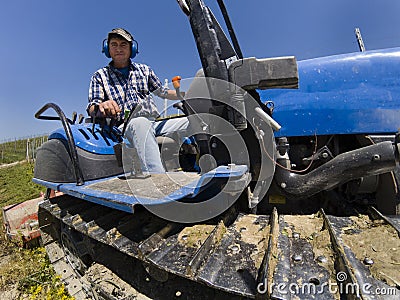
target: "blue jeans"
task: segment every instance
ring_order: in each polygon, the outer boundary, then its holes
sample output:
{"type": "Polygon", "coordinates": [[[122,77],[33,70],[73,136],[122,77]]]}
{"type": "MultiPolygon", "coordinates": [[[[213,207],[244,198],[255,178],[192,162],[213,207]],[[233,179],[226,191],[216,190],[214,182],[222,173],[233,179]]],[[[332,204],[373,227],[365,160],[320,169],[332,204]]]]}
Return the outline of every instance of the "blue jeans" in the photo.
{"type": "Polygon", "coordinates": [[[131,145],[134,145],[136,147],[138,155],[141,161],[142,169],[143,172],[161,173],[165,172],[161,159],[159,148],[156,140],[154,127],[153,126],[153,122],[148,119],[144,117],[136,117],[131,120],[127,126],[125,133],[125,137],[127,138],[131,145]]]}

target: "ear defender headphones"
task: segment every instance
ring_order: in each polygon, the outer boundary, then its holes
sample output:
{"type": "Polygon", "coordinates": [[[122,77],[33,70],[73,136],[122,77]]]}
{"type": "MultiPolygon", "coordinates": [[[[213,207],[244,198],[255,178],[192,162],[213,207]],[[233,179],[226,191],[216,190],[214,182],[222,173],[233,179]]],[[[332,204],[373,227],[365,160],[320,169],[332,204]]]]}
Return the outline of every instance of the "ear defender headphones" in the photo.
{"type": "Polygon", "coordinates": [[[116,28],[109,32],[107,38],[103,40],[102,47],[102,52],[107,58],[111,58],[111,55],[110,55],[108,42],[111,34],[118,35],[122,37],[128,41],[132,45],[130,58],[133,58],[139,53],[138,48],[138,43],[128,31],[122,28],[116,28]]]}

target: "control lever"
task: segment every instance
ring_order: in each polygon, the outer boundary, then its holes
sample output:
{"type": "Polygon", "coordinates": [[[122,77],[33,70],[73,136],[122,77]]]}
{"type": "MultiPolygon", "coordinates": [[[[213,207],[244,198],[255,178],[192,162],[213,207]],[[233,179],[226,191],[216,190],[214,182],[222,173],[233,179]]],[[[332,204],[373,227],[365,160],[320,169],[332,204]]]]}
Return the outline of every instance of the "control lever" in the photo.
{"type": "Polygon", "coordinates": [[[180,86],[181,76],[176,76],[172,78],[172,82],[176,92],[177,98],[180,100],[184,100],[181,92],[180,91],[180,86]]]}
{"type": "Polygon", "coordinates": [[[75,124],[77,117],[77,112],[74,111],[72,115],[72,121],[71,119],[72,124],[75,124]]]}
{"type": "Polygon", "coordinates": [[[141,110],[142,106],[141,104],[137,104],[131,111],[127,110],[125,111],[125,115],[123,128],[121,136],[124,136],[126,129],[126,128],[132,117],[134,115],[141,110]]]}
{"type": "Polygon", "coordinates": [[[98,104],[94,104],[94,114],[92,118],[92,131],[94,134],[95,125],[96,121],[96,117],[99,110],[99,106],[98,104]]]}
{"type": "MultiPolygon", "coordinates": [[[[117,162],[119,166],[123,166],[122,155],[122,151],[126,151],[131,158],[133,170],[131,170],[131,174],[126,176],[121,176],[127,179],[133,178],[144,179],[150,177],[150,174],[143,174],[139,156],[135,147],[129,148],[126,145],[122,140],[121,142],[113,146],[115,155],[116,155],[117,162]]],[[[124,118],[123,129],[121,135],[123,137],[125,133],[127,126],[134,115],[141,110],[142,106],[141,104],[137,104],[132,110],[125,110],[125,114],[124,118]]]]}
{"type": "Polygon", "coordinates": [[[188,115],[189,113],[187,109],[188,108],[183,105],[184,97],[183,99],[184,93],[180,92],[180,84],[181,78],[180,76],[176,76],[172,78],[172,82],[176,92],[177,98],[182,101],[181,102],[173,104],[173,107],[178,109],[182,111],[185,115],[188,115]]]}

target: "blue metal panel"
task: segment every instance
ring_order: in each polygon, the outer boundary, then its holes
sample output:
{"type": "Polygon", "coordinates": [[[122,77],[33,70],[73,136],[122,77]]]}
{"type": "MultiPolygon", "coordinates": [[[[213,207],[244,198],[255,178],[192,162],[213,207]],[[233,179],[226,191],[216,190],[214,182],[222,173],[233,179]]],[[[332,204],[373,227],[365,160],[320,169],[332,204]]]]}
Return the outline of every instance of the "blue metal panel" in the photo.
{"type": "MultiPolygon", "coordinates": [[[[75,124],[71,126],[71,131],[75,141],[75,145],[80,148],[84,150],[92,153],[101,154],[107,154],[111,155],[114,154],[113,146],[119,142],[116,136],[112,134],[110,134],[108,130],[102,130],[100,126],[96,124],[92,132],[92,124],[75,124]]],[[[67,140],[65,132],[63,128],[59,128],[49,135],[49,139],[62,139],[67,140]]],[[[119,129],[114,128],[115,131],[119,129]]]]}
{"type": "Polygon", "coordinates": [[[273,117],[283,128],[275,136],[302,136],[332,134],[377,133],[395,133],[400,127],[400,48],[392,48],[383,50],[369,51],[304,60],[298,62],[299,78],[299,89],[295,90],[281,89],[259,91],[262,101],[272,100],[275,105],[273,117]]]}
{"type": "Polygon", "coordinates": [[[248,171],[248,167],[245,165],[236,165],[231,167],[224,166],[220,166],[213,170],[204,174],[196,180],[164,197],[159,199],[140,197],[133,195],[122,194],[117,190],[113,192],[106,192],[91,188],[91,185],[95,183],[105,182],[116,178],[117,176],[97,180],[87,181],[84,185],[79,186],[74,183],[53,183],[34,178],[33,182],[51,189],[62,192],[71,196],[102,205],[130,213],[134,213],[134,206],[138,204],[143,205],[160,205],[179,200],[188,197],[195,198],[202,189],[201,189],[206,183],[210,183],[213,179],[230,178],[240,178],[248,171]]]}

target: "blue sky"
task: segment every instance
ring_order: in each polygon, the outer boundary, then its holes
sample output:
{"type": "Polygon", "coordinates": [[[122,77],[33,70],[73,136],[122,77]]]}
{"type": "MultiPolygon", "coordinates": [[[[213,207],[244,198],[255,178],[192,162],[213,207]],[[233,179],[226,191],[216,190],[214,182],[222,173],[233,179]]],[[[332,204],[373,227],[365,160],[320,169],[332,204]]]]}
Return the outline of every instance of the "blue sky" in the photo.
{"type": "MultiPolygon", "coordinates": [[[[18,138],[50,132],[61,125],[56,121],[35,120],[34,115],[47,101],[57,103],[69,117],[73,111],[85,113],[90,76],[98,69],[107,64],[108,60],[101,52],[101,42],[112,28],[123,27],[129,30],[139,42],[139,53],[135,60],[150,65],[162,80],[178,75],[191,78],[200,67],[200,61],[187,17],[181,11],[175,0],[135,1],[72,0],[68,1],[54,0],[14,0],[2,2],[0,13],[0,33],[1,43],[0,52],[2,67],[0,73],[0,100],[2,111],[0,122],[0,142],[12,138],[18,138]]],[[[359,51],[353,28],[360,27],[367,50],[400,46],[400,0],[324,0],[281,1],[263,0],[224,0],[228,10],[244,56],[267,57],[293,55],[299,60],[322,56],[359,51]]],[[[223,23],[216,0],[205,0],[206,5],[210,6],[219,20],[223,23]]]]}

